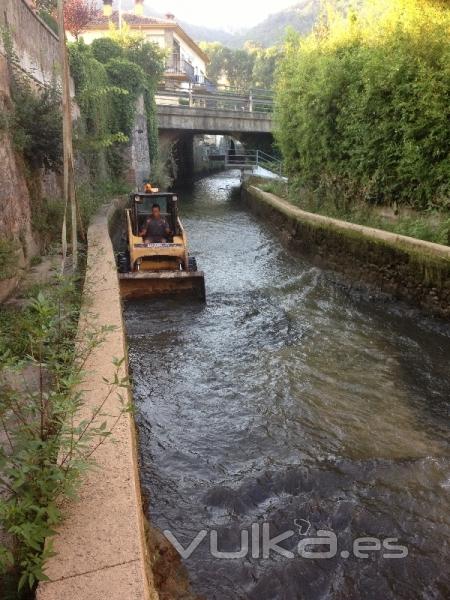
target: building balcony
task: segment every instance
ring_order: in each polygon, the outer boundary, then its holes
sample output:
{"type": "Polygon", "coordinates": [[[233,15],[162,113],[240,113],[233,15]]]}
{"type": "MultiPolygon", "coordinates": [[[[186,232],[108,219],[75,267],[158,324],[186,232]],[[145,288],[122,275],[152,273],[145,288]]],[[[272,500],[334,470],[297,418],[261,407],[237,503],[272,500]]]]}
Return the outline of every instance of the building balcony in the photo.
{"type": "Polygon", "coordinates": [[[185,60],[177,56],[172,56],[166,64],[165,71],[166,77],[172,77],[192,82],[195,82],[195,71],[193,66],[185,60]]]}

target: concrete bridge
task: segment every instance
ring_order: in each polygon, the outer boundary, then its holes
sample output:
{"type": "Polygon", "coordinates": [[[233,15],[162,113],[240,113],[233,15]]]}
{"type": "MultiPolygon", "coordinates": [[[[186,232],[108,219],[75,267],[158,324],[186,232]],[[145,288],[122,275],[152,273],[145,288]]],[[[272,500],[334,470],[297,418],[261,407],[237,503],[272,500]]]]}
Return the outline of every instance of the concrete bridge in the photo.
{"type": "Polygon", "coordinates": [[[265,149],[270,152],[273,141],[273,121],[272,117],[273,101],[271,92],[255,91],[245,94],[232,91],[221,91],[190,88],[192,89],[162,90],[157,93],[156,97],[159,137],[161,142],[167,141],[174,145],[174,154],[180,175],[192,173],[194,168],[193,148],[195,135],[226,135],[238,140],[246,147],[265,149]]]}
{"type": "Polygon", "coordinates": [[[160,131],[190,132],[194,134],[223,134],[239,136],[239,134],[271,134],[273,129],[272,114],[268,112],[252,112],[218,109],[195,106],[185,106],[157,105],[158,124],[160,131]]]}
{"type": "Polygon", "coordinates": [[[247,134],[272,134],[272,121],[273,99],[271,93],[255,90],[246,94],[233,92],[216,91],[208,93],[191,89],[187,90],[162,91],[157,94],[156,98],[159,129],[163,131],[169,131],[190,132],[196,134],[226,134],[230,135],[247,134]]]}

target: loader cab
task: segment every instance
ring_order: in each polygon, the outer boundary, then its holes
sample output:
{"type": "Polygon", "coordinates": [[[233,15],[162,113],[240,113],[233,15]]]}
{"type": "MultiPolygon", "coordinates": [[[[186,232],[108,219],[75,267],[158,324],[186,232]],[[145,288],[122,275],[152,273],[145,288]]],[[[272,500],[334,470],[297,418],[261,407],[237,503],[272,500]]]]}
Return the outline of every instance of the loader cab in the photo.
{"type": "Polygon", "coordinates": [[[132,210],[133,230],[134,235],[138,235],[146,220],[152,214],[152,205],[157,204],[161,207],[161,216],[166,219],[169,224],[170,228],[174,235],[179,235],[180,229],[178,218],[178,199],[176,195],[169,193],[136,193],[130,195],[131,206],[132,210]]]}

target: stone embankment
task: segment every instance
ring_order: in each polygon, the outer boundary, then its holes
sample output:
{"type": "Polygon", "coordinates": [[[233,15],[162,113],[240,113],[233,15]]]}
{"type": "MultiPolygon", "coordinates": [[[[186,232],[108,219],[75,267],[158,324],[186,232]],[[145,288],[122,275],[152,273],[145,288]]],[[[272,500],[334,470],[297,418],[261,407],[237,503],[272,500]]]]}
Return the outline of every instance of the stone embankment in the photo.
{"type": "Polygon", "coordinates": [[[286,201],[247,182],[243,185],[242,196],[255,213],[259,214],[280,231],[282,238],[290,248],[296,249],[320,266],[341,272],[354,282],[366,285],[412,304],[429,313],[445,319],[450,319],[450,247],[347,222],[303,211],[286,201]]]}

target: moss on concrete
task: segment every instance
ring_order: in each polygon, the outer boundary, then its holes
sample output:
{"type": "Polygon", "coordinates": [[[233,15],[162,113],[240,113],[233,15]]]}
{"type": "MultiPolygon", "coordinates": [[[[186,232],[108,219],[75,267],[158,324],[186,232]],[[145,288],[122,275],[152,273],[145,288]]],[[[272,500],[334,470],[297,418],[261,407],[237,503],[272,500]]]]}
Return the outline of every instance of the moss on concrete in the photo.
{"type": "Polygon", "coordinates": [[[255,211],[265,216],[270,215],[270,220],[281,232],[282,236],[289,245],[297,248],[322,264],[343,272],[347,275],[391,293],[396,297],[413,303],[429,312],[442,317],[450,318],[450,247],[412,238],[373,228],[355,224],[304,211],[286,201],[251,184],[243,184],[243,196],[255,211]]]}

